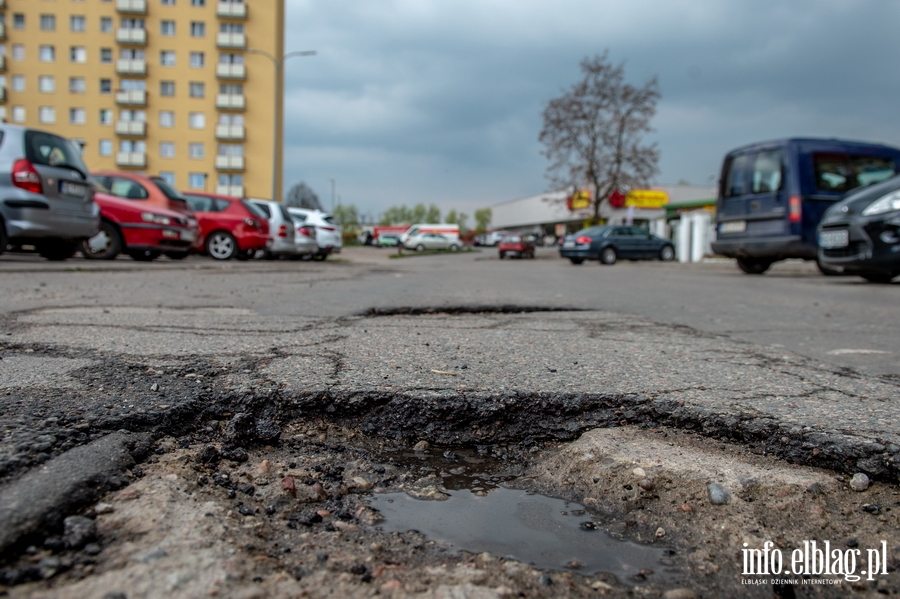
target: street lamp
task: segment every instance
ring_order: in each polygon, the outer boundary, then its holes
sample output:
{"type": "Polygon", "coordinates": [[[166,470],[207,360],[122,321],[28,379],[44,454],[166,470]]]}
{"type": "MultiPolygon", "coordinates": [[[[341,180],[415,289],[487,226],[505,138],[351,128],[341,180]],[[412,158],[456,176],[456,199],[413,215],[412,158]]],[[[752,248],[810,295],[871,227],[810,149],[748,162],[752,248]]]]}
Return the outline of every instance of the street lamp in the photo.
{"type": "Polygon", "coordinates": [[[331,184],[331,213],[334,214],[335,204],[335,180],[334,178],[330,178],[331,184]]]}
{"type": "Polygon", "coordinates": [[[282,144],[283,127],[282,92],[283,69],[285,61],[289,58],[299,56],[314,56],[317,51],[300,51],[290,52],[278,58],[267,51],[249,48],[247,52],[261,55],[271,60],[275,68],[274,77],[275,75],[274,112],[273,117],[274,121],[273,144],[273,164],[272,201],[280,201],[277,194],[281,172],[280,148],[282,144]]]}

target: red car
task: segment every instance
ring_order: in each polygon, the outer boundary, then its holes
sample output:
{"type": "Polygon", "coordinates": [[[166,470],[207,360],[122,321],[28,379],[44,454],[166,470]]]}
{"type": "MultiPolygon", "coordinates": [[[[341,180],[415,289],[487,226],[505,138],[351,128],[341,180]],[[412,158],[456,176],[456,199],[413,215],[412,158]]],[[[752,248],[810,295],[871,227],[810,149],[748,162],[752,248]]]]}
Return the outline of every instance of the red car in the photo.
{"type": "Polygon", "coordinates": [[[251,203],[237,198],[207,193],[190,192],[183,194],[198,220],[200,231],[200,238],[198,245],[212,258],[218,260],[227,260],[234,258],[245,260],[251,257],[257,250],[266,249],[271,243],[268,219],[257,211],[251,203]]]}
{"type": "Polygon", "coordinates": [[[531,258],[535,258],[535,245],[528,237],[519,235],[507,235],[501,239],[498,245],[499,257],[501,260],[507,256],[514,256],[531,258]]]}
{"type": "Polygon", "coordinates": [[[133,201],[144,206],[156,206],[182,213],[189,217],[193,216],[191,210],[182,194],[176,190],[163,179],[158,177],[151,177],[140,173],[108,171],[92,172],[91,177],[104,188],[108,194],[133,201]]]}
{"type": "Polygon", "coordinates": [[[99,207],[101,216],[100,230],[95,236],[81,243],[81,252],[87,259],[111,260],[123,252],[139,261],[152,261],[164,253],[171,258],[180,259],[187,256],[198,237],[197,219],[164,207],[148,205],[115,196],[98,190],[93,197],[99,207]]]}

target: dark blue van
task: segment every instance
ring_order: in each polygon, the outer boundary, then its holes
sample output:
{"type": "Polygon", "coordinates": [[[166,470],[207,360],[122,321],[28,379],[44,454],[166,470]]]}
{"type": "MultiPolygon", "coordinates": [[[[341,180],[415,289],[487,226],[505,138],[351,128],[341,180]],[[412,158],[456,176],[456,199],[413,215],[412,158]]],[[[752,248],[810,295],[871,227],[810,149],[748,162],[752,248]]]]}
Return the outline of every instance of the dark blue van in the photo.
{"type": "MultiPolygon", "coordinates": [[[[880,182],[900,172],[900,149],[884,145],[831,139],[785,139],[747,145],[726,154],[720,177],[716,221],[717,240],[711,246],[715,253],[735,258],[741,270],[749,274],[762,274],[776,261],[791,258],[817,260],[818,251],[816,229],[826,209],[853,189],[880,182]]],[[[820,263],[819,269],[826,274],[837,274],[820,263]]]]}

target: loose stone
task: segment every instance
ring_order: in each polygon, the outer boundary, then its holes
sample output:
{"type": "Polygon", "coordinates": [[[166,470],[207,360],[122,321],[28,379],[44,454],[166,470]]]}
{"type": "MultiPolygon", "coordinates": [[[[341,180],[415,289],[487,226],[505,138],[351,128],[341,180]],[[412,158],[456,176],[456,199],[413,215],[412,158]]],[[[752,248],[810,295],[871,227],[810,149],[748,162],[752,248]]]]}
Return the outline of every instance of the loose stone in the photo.
{"type": "Polygon", "coordinates": [[[851,489],[857,492],[862,492],[867,490],[870,485],[870,481],[867,475],[863,473],[857,473],[853,475],[850,481],[850,485],[851,489]]]}
{"type": "Polygon", "coordinates": [[[708,485],[708,495],[711,503],[715,505],[722,505],[727,504],[730,500],[730,493],[723,487],[715,482],[708,485]]]}

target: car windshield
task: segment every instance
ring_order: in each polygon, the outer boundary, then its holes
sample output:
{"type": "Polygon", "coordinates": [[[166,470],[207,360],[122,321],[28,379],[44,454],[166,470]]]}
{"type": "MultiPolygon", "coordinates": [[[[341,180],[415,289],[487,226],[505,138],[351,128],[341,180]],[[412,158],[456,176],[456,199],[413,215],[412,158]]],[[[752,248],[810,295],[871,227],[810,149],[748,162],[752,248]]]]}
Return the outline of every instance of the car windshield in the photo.
{"type": "Polygon", "coordinates": [[[262,210],[256,205],[246,200],[240,200],[240,203],[254,216],[261,218],[266,219],[268,218],[262,210]]]}
{"type": "Polygon", "coordinates": [[[289,222],[294,223],[294,218],[293,220],[292,216],[284,206],[280,205],[279,204],[279,209],[282,216],[285,220],[289,222]]]}
{"type": "Polygon", "coordinates": [[[603,236],[609,231],[609,227],[603,226],[593,226],[576,232],[574,235],[579,236],[598,237],[603,236]]]}
{"type": "Polygon", "coordinates": [[[506,243],[518,243],[521,241],[521,237],[517,236],[509,236],[502,240],[506,243]]]}
{"type": "Polygon", "coordinates": [[[187,202],[186,198],[178,191],[171,186],[166,180],[159,177],[151,177],[151,179],[168,199],[183,202],[187,202]]]}

